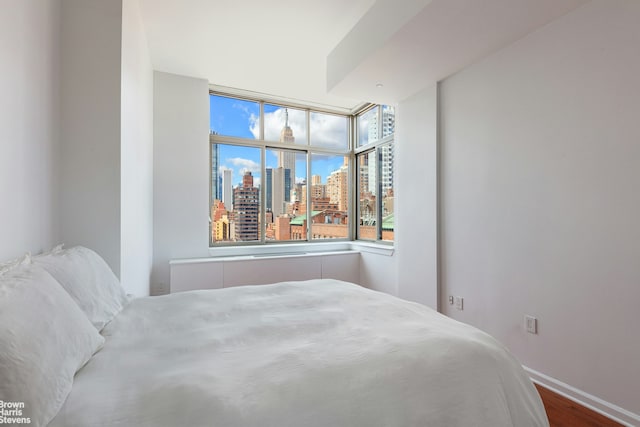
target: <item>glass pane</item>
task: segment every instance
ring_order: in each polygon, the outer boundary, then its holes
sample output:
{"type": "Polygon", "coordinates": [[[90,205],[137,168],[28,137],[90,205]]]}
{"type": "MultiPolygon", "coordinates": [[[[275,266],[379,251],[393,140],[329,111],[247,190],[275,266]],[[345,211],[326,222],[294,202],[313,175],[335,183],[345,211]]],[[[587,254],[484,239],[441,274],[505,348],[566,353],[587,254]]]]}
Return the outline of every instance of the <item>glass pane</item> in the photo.
{"type": "MultiPolygon", "coordinates": [[[[349,238],[348,207],[349,199],[348,156],[337,156],[312,154],[311,161],[311,187],[310,185],[312,212],[311,231],[312,239],[326,239],[349,238]]],[[[303,190],[306,198],[307,185],[303,190]]]]}
{"type": "Polygon", "coordinates": [[[212,188],[210,212],[210,234],[212,243],[243,241],[260,241],[260,178],[261,148],[247,147],[223,144],[211,144],[212,159],[217,158],[216,164],[212,160],[211,180],[212,188]]]}
{"type": "Polygon", "coordinates": [[[377,229],[376,225],[377,217],[377,207],[376,194],[377,190],[376,173],[376,152],[374,150],[358,155],[356,160],[357,164],[358,211],[359,218],[358,229],[358,239],[377,240],[377,229]]]}
{"type": "Polygon", "coordinates": [[[385,105],[382,108],[382,136],[383,138],[394,134],[395,130],[395,111],[394,107],[385,105]]]}
{"type": "Polygon", "coordinates": [[[378,140],[378,105],[370,110],[357,116],[358,146],[359,147],[378,140]]]}
{"type": "Polygon", "coordinates": [[[311,112],[310,117],[310,137],[311,145],[321,147],[331,148],[340,150],[344,150],[348,148],[348,118],[344,116],[335,115],[316,112],[311,112]]]}
{"type": "Polygon", "coordinates": [[[306,240],[307,236],[306,230],[307,226],[306,219],[306,200],[302,194],[302,189],[306,183],[307,169],[306,153],[290,150],[268,149],[266,153],[265,189],[266,211],[266,230],[265,234],[266,240],[306,240]]]}
{"type": "Polygon", "coordinates": [[[393,167],[394,161],[394,148],[393,144],[380,146],[380,160],[381,178],[382,200],[382,240],[389,241],[394,241],[394,181],[393,177],[394,173],[393,167]]]}
{"type": "Polygon", "coordinates": [[[306,111],[287,107],[287,108],[275,105],[264,104],[264,138],[268,141],[275,141],[287,143],[307,145],[306,111]]]}
{"type": "Polygon", "coordinates": [[[210,95],[210,133],[227,136],[255,139],[259,139],[260,123],[260,110],[259,103],[240,99],[227,97],[216,95],[210,95]]]}

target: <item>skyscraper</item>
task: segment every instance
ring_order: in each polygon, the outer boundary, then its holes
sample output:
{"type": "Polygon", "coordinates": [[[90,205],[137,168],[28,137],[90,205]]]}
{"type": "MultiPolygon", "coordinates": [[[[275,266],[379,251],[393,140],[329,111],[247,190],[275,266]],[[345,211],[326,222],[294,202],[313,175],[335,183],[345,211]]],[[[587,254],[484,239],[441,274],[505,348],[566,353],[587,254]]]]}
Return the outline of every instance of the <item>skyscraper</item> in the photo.
{"type": "MultiPolygon", "coordinates": [[[[375,141],[393,134],[395,127],[395,111],[393,107],[384,105],[379,108],[382,108],[381,115],[381,123],[379,123],[379,115],[376,114],[371,117],[369,124],[369,141],[375,141]]],[[[381,147],[380,172],[382,190],[383,194],[388,190],[393,189],[394,161],[394,152],[393,145],[386,145],[381,147]]],[[[369,177],[375,176],[375,163],[369,161],[369,177]]],[[[375,183],[370,178],[368,190],[375,195],[375,183]]]]}
{"type": "MultiPolygon", "coordinates": [[[[286,151],[278,151],[278,166],[289,170],[289,177],[285,182],[284,189],[285,201],[290,201],[290,190],[294,188],[295,182],[295,166],[296,156],[294,152],[286,151]]],[[[285,125],[281,131],[280,138],[280,142],[293,145],[295,142],[295,138],[293,134],[293,131],[289,125],[288,118],[288,110],[285,108],[285,125]]]]}
{"type": "Polygon", "coordinates": [[[272,208],[274,219],[286,212],[285,205],[285,169],[282,167],[278,167],[273,170],[272,177],[272,208]]]}
{"type": "MultiPolygon", "coordinates": [[[[213,143],[211,146],[211,201],[212,204],[214,200],[222,200],[222,199],[219,170],[219,148],[218,144],[213,143]]],[[[211,133],[211,137],[212,135],[215,133],[211,133]]]]}
{"type": "Polygon", "coordinates": [[[233,171],[230,169],[224,169],[222,177],[222,200],[227,210],[233,210],[232,204],[233,200],[233,185],[232,181],[233,177],[233,171]]]}
{"type": "Polygon", "coordinates": [[[252,241],[260,239],[259,226],[259,205],[260,201],[259,194],[259,189],[253,185],[253,175],[248,171],[244,173],[242,185],[234,188],[234,201],[233,203],[235,215],[235,240],[240,241],[252,241]]]}
{"type": "Polygon", "coordinates": [[[266,211],[272,211],[273,207],[272,199],[273,189],[273,168],[266,168],[265,173],[265,181],[264,185],[266,202],[266,211]]]}
{"type": "MultiPolygon", "coordinates": [[[[381,147],[381,182],[383,195],[389,190],[393,190],[394,186],[394,144],[381,147]]],[[[382,118],[381,129],[383,138],[393,134],[395,130],[395,110],[392,106],[382,105],[382,118]]]]}
{"type": "Polygon", "coordinates": [[[326,192],[330,202],[337,205],[340,211],[348,211],[348,165],[345,158],[345,164],[337,170],[333,172],[327,177],[326,192]]]}

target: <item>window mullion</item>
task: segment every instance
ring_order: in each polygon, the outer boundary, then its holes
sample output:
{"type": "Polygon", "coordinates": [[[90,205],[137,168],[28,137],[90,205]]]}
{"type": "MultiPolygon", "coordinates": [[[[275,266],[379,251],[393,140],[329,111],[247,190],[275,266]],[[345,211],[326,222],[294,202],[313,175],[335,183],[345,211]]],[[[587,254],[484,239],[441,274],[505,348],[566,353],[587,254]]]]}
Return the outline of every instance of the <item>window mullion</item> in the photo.
{"type": "Polygon", "coordinates": [[[383,189],[382,180],[382,147],[378,146],[376,149],[376,206],[377,213],[376,218],[376,241],[382,240],[382,187],[383,189]]]}
{"type": "Polygon", "coordinates": [[[305,122],[306,128],[307,142],[307,146],[311,146],[311,133],[310,118],[311,114],[309,109],[305,109],[305,118],[306,118],[305,122]]]}
{"type": "Polygon", "coordinates": [[[354,172],[355,166],[355,158],[352,151],[349,155],[348,166],[347,182],[348,186],[348,205],[347,209],[348,225],[348,230],[347,237],[350,241],[355,239],[354,228],[354,219],[356,218],[354,214],[355,196],[357,192],[353,190],[355,189],[357,184],[353,185],[355,176],[354,172]]]}
{"type": "Polygon", "coordinates": [[[262,143],[261,152],[261,165],[260,188],[260,235],[261,239],[260,240],[262,244],[266,243],[266,184],[265,180],[266,172],[266,148],[264,144],[264,130],[265,126],[264,111],[264,101],[259,101],[260,113],[259,139],[262,143]]]}
{"type": "Polygon", "coordinates": [[[377,133],[378,131],[378,136],[377,140],[380,141],[382,140],[383,130],[383,121],[382,123],[383,114],[382,109],[383,111],[383,107],[381,104],[378,108],[377,113],[377,120],[378,126],[377,133]]]}
{"type": "Polygon", "coordinates": [[[265,181],[266,173],[266,148],[263,146],[261,149],[261,170],[260,185],[259,189],[260,193],[260,213],[259,217],[260,223],[260,242],[265,245],[266,241],[266,179],[265,181]]]}
{"type": "Polygon", "coordinates": [[[306,195],[306,201],[305,199],[306,207],[307,224],[306,233],[307,241],[311,243],[312,237],[312,229],[311,225],[312,217],[312,206],[311,202],[312,198],[312,193],[311,170],[311,157],[309,152],[307,150],[307,158],[306,156],[307,164],[306,187],[307,188],[306,195]]]}
{"type": "Polygon", "coordinates": [[[259,118],[260,122],[259,131],[259,140],[263,142],[265,138],[264,135],[265,122],[264,115],[264,102],[261,101],[259,104],[260,114],[259,112],[260,117],[259,118]]]}
{"type": "Polygon", "coordinates": [[[357,232],[358,210],[356,205],[359,192],[357,189],[358,184],[356,171],[357,169],[356,158],[354,151],[356,144],[356,135],[355,116],[350,116],[349,121],[349,144],[348,179],[348,207],[347,214],[349,219],[348,222],[348,240],[356,240],[357,232]]]}

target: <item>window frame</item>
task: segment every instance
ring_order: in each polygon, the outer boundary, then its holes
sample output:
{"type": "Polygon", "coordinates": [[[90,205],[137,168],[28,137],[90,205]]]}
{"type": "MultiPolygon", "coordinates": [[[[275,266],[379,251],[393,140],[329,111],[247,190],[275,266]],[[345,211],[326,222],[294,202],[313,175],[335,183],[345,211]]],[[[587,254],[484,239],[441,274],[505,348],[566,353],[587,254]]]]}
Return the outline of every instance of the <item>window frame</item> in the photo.
{"type": "MultiPolygon", "coordinates": [[[[311,186],[312,166],[312,154],[348,157],[349,161],[347,182],[351,183],[352,168],[353,116],[348,113],[293,103],[285,102],[266,97],[255,97],[211,89],[208,94],[258,103],[260,116],[259,125],[259,138],[253,139],[222,135],[209,131],[209,210],[213,205],[213,154],[214,144],[219,144],[260,148],[260,192],[259,227],[260,239],[255,241],[214,241],[212,232],[213,218],[210,217],[209,234],[209,249],[224,247],[249,246],[257,247],[270,245],[287,244],[315,244],[323,242],[349,242],[354,240],[353,227],[354,212],[353,207],[353,189],[348,184],[348,207],[347,214],[349,221],[347,237],[331,239],[312,238],[312,229],[311,222],[307,221],[306,240],[266,240],[266,192],[262,181],[266,176],[266,156],[267,150],[283,150],[304,153],[306,157],[306,174],[305,178],[307,185],[311,186]],[[306,125],[306,144],[290,144],[277,141],[267,141],[264,137],[265,120],[264,115],[264,108],[265,104],[286,108],[292,108],[305,111],[306,125]],[[311,112],[333,115],[345,118],[347,126],[346,138],[347,143],[344,149],[337,149],[311,145],[312,137],[310,131],[310,120],[311,112]]],[[[312,208],[311,191],[307,191],[305,201],[308,214],[312,208]]]]}
{"type": "Polygon", "coordinates": [[[355,241],[374,243],[383,245],[394,246],[396,240],[383,240],[383,225],[382,168],[382,147],[388,146],[394,149],[395,139],[395,125],[394,132],[389,135],[383,137],[384,130],[383,125],[384,104],[371,104],[366,107],[359,110],[353,115],[353,119],[356,124],[355,129],[355,134],[353,140],[354,172],[353,188],[356,192],[353,203],[356,205],[356,221],[352,221],[355,228],[353,236],[355,241]],[[358,173],[359,169],[358,158],[373,151],[375,152],[376,170],[375,178],[376,180],[376,239],[367,239],[360,237],[359,223],[361,218],[360,205],[360,190],[358,180],[358,173]],[[377,107],[377,140],[358,146],[360,139],[360,128],[357,124],[357,118],[369,112],[377,107]]]}
{"type": "MultiPolygon", "coordinates": [[[[214,250],[222,248],[245,247],[265,247],[271,245],[287,246],[292,245],[307,245],[357,243],[368,245],[372,244],[390,248],[395,247],[395,235],[393,240],[383,240],[382,147],[389,146],[394,150],[395,138],[395,123],[393,133],[384,137],[383,114],[386,106],[382,104],[365,103],[351,110],[340,108],[332,109],[322,105],[302,104],[294,100],[279,98],[211,85],[208,94],[259,103],[259,138],[253,139],[215,134],[210,129],[209,142],[209,210],[213,206],[212,169],[214,144],[221,144],[260,148],[260,206],[259,213],[260,231],[260,241],[214,241],[212,233],[213,221],[210,217],[209,238],[209,249],[214,250]],[[312,184],[312,159],[315,154],[319,155],[340,156],[348,158],[347,180],[348,204],[347,215],[349,220],[347,237],[334,239],[312,238],[313,229],[311,221],[307,221],[306,240],[266,240],[266,189],[263,181],[266,177],[266,154],[269,149],[299,152],[306,154],[306,182],[309,190],[312,184]],[[359,236],[360,208],[360,190],[358,186],[358,156],[375,150],[376,168],[376,239],[364,239],[359,236]],[[305,111],[306,144],[292,144],[265,140],[265,104],[285,108],[290,108],[305,111]],[[347,143],[345,149],[338,149],[312,145],[311,124],[311,112],[334,115],[347,118],[347,143]],[[378,133],[378,140],[359,146],[359,134],[358,117],[377,107],[378,133]]],[[[312,208],[312,191],[307,190],[306,197],[307,214],[312,208]]],[[[392,178],[393,186],[396,180],[392,178]]]]}

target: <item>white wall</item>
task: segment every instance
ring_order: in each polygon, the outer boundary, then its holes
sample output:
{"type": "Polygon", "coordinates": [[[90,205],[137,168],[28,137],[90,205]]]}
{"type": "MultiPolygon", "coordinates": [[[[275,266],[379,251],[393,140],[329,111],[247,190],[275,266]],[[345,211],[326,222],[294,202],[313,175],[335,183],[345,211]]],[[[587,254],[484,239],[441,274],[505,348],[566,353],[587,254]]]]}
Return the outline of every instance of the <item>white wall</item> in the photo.
{"type": "Polygon", "coordinates": [[[389,253],[385,251],[370,250],[355,243],[354,247],[362,251],[360,262],[360,284],[366,287],[430,306],[435,309],[438,304],[438,290],[437,191],[438,185],[437,178],[438,144],[437,123],[438,95],[437,86],[423,90],[396,105],[395,165],[394,169],[396,205],[395,210],[395,235],[394,250],[389,253]]]}
{"type": "Polygon", "coordinates": [[[61,59],[61,129],[60,152],[60,239],[68,246],[80,244],[92,248],[104,258],[116,274],[120,275],[121,215],[120,181],[121,175],[121,58],[122,0],[62,0],[61,59]]]}
{"type": "Polygon", "coordinates": [[[369,288],[384,292],[427,305],[435,309],[438,304],[438,291],[437,190],[438,186],[437,177],[438,145],[437,123],[438,95],[437,86],[423,90],[396,105],[397,122],[395,140],[395,187],[396,203],[395,216],[396,220],[394,250],[392,254],[385,254],[380,251],[370,251],[363,247],[360,262],[360,284],[369,288]]]}
{"type": "Polygon", "coordinates": [[[360,278],[359,284],[370,289],[387,293],[393,295],[398,295],[397,273],[397,256],[393,255],[380,254],[375,252],[370,252],[366,251],[361,251],[359,268],[360,272],[359,276],[360,278]]]}
{"type": "Polygon", "coordinates": [[[640,127],[637,122],[640,117],[640,2],[629,0],[600,0],[591,2],[477,64],[444,81],[441,89],[443,281],[442,303],[447,315],[483,328],[508,346],[526,366],[640,415],[640,336],[637,331],[640,267],[640,127]],[[523,330],[524,313],[539,318],[539,335],[526,334],[523,330]],[[465,311],[451,310],[444,300],[449,293],[465,297],[465,311]]]}
{"type": "Polygon", "coordinates": [[[0,5],[0,69],[2,73],[0,80],[0,204],[0,262],[22,255],[27,251],[38,252],[49,249],[58,240],[57,231],[56,199],[57,187],[57,150],[59,142],[59,69],[60,39],[59,34],[60,20],[59,1],[39,0],[24,2],[1,0],[0,5]]]}
{"type": "Polygon", "coordinates": [[[153,247],[152,294],[169,292],[169,263],[170,259],[202,257],[208,256],[209,205],[209,107],[208,82],[204,80],[159,72],[154,72],[154,110],[153,197],[153,247]]]}
{"type": "Polygon", "coordinates": [[[395,190],[398,204],[396,211],[397,285],[399,297],[421,303],[436,309],[438,301],[437,293],[438,289],[437,268],[438,257],[437,234],[437,87],[433,86],[418,93],[400,103],[397,108],[396,161],[395,190]]]}
{"type": "Polygon", "coordinates": [[[150,278],[153,254],[153,82],[153,72],[150,61],[146,37],[137,0],[124,0],[122,4],[121,125],[121,228],[120,257],[121,263],[120,280],[127,292],[139,296],[150,295],[150,278]]]}

